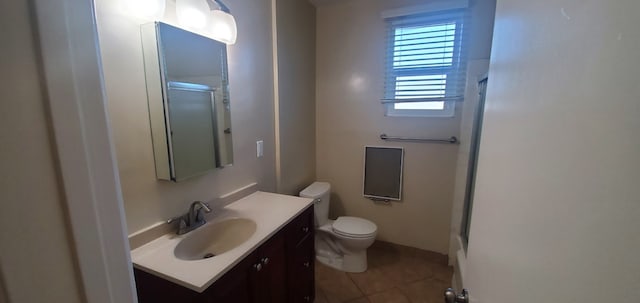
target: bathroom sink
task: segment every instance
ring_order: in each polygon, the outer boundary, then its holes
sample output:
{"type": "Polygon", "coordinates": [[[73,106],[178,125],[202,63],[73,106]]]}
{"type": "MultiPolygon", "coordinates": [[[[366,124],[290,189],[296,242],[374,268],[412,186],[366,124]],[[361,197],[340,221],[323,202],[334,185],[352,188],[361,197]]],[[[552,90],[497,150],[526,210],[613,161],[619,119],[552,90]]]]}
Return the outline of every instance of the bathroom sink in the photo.
{"type": "Polygon", "coordinates": [[[174,254],[178,259],[187,260],[200,260],[214,257],[229,251],[242,244],[246,241],[255,233],[257,226],[253,220],[244,218],[232,218],[226,220],[207,224],[189,233],[174,249],[174,254]]]}

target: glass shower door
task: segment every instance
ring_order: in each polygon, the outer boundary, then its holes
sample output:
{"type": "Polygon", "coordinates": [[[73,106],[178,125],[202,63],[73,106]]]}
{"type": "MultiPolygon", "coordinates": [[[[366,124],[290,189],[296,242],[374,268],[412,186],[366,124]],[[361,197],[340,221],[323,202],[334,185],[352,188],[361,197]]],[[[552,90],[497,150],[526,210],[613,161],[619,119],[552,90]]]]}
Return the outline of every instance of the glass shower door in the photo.
{"type": "Polygon", "coordinates": [[[474,118],[470,144],[470,149],[468,166],[466,187],[465,192],[464,207],[461,230],[461,236],[463,240],[465,252],[468,244],[470,233],[470,228],[471,214],[473,206],[473,197],[475,186],[475,182],[477,166],[477,161],[479,153],[479,144],[481,136],[482,123],[483,119],[484,107],[488,78],[486,76],[478,82],[479,97],[474,118]]]}

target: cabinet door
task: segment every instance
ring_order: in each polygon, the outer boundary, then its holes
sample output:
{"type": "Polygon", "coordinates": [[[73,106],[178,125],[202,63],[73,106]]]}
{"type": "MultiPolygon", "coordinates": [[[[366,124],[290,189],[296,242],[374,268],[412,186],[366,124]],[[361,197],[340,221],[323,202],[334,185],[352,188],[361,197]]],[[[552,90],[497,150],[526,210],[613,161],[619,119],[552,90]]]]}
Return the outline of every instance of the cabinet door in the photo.
{"type": "Polygon", "coordinates": [[[279,303],[286,302],[286,285],[284,282],[286,278],[285,249],[285,239],[283,233],[278,233],[258,249],[258,262],[253,267],[251,278],[255,303],[279,303]]]}
{"type": "Polygon", "coordinates": [[[181,286],[138,269],[134,267],[134,272],[137,294],[139,303],[173,303],[177,302],[186,303],[195,303],[199,302],[200,294],[181,286]]]}
{"type": "Polygon", "coordinates": [[[199,302],[206,303],[252,303],[251,290],[251,282],[249,278],[252,269],[256,259],[256,253],[252,253],[244,259],[231,270],[225,274],[203,293],[203,299],[199,302]]]}
{"type": "Polygon", "coordinates": [[[287,244],[287,248],[291,249],[295,247],[304,239],[310,235],[314,234],[314,219],[313,206],[311,206],[301,214],[290,222],[286,228],[287,244]]]}

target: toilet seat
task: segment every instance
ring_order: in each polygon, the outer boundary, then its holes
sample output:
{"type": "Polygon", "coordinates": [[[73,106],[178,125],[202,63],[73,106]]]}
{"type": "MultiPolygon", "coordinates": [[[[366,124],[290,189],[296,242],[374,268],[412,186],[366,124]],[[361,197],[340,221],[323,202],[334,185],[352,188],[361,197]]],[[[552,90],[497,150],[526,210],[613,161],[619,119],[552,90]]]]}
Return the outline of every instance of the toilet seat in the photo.
{"type": "Polygon", "coordinates": [[[332,223],[332,229],[336,234],[347,237],[356,238],[364,238],[375,237],[377,230],[377,226],[372,222],[368,220],[362,218],[346,216],[339,217],[332,223]]]}

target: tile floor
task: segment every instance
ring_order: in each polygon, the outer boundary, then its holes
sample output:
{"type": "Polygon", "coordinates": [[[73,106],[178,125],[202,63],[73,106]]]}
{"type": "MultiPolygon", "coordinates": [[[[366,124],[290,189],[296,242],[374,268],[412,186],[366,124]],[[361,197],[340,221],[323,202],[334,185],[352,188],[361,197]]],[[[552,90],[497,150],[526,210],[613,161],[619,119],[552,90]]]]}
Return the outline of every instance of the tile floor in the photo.
{"type": "Polygon", "coordinates": [[[451,284],[453,269],[447,265],[447,257],[440,254],[378,241],[368,249],[368,270],[363,273],[346,273],[335,270],[316,261],[316,303],[429,303],[443,303],[443,291],[451,284]]]}

